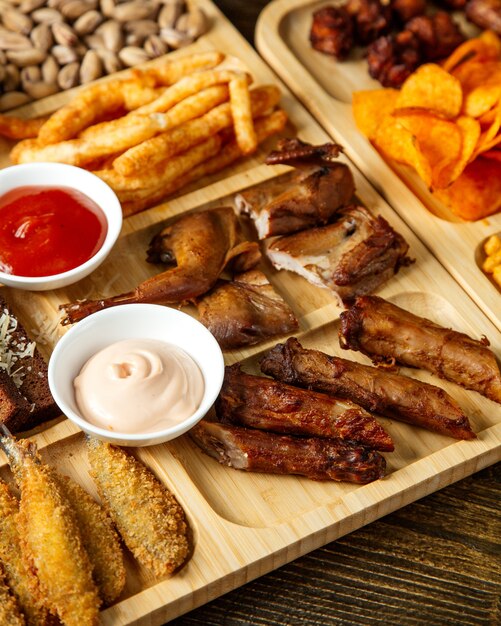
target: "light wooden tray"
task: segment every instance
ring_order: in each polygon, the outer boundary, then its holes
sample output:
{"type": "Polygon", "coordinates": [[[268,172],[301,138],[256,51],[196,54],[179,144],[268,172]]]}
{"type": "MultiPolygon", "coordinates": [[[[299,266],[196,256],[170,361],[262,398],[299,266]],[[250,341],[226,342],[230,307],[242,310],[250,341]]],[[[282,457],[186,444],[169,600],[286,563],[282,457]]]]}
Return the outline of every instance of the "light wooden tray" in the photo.
{"type": "MultiPolygon", "coordinates": [[[[187,436],[163,445],[137,450],[138,455],[173,492],[185,509],[193,532],[194,553],[184,568],[169,579],[156,580],[129,558],[127,588],[119,601],[102,612],[102,623],[114,626],[126,624],[161,624],[291,560],[415,500],[494,463],[501,458],[501,406],[455,385],[432,379],[455,397],[470,417],[478,438],[464,443],[386,419],[381,420],[396,441],[396,452],[386,455],[389,475],[380,481],[364,486],[241,472],[223,467],[202,453],[187,436]]],[[[79,298],[103,296],[128,290],[156,271],[144,261],[147,244],[166,218],[186,211],[230,203],[236,192],[281,174],[286,168],[264,166],[261,161],[270,144],[253,157],[167,203],[126,220],[119,242],[104,264],[95,273],[72,287],[45,293],[4,290],[27,329],[42,335],[40,346],[47,356],[64,329],[57,325],[58,304],[79,298]]],[[[375,212],[383,215],[408,241],[415,264],[403,270],[378,293],[414,311],[477,337],[488,336],[497,355],[501,354],[501,334],[391,208],[352,165],[359,200],[375,212]]],[[[301,320],[298,336],[304,345],[355,358],[359,358],[338,348],[337,333],[339,311],[334,297],[326,290],[315,288],[298,276],[275,270],[263,263],[264,271],[301,320]]],[[[33,436],[47,460],[75,479],[97,498],[88,470],[82,435],[69,421],[63,419],[33,436]]],[[[208,0],[199,0],[212,19],[211,33],[181,54],[220,47],[241,59],[259,83],[278,82],[274,75],[208,0]]],[[[295,131],[305,140],[317,143],[328,141],[326,133],[284,87],[283,106],[288,110],[295,131]]],[[[246,369],[257,373],[256,358],[275,341],[262,346],[226,354],[228,364],[246,358],[246,369]]],[[[38,113],[64,102],[68,95],[61,95],[31,106],[38,113]]],[[[10,477],[4,456],[0,457],[0,476],[10,477]]],[[[403,371],[430,382],[431,374],[403,371]]],[[[2,144],[3,166],[8,165],[6,143],[2,144]]]]}
{"type": "Polygon", "coordinates": [[[501,232],[501,213],[477,222],[464,222],[453,216],[445,206],[433,198],[417,175],[407,167],[385,161],[367,139],[356,128],[351,109],[352,91],[381,88],[380,84],[369,76],[361,48],[348,61],[338,62],[335,58],[313,50],[309,40],[313,12],[320,7],[336,3],[314,0],[273,0],[261,13],[256,30],[256,42],[259,52],[332,137],[344,146],[346,153],[455,278],[486,313],[497,327],[501,329],[501,293],[496,284],[479,268],[483,257],[483,243],[490,235],[501,232]]]}

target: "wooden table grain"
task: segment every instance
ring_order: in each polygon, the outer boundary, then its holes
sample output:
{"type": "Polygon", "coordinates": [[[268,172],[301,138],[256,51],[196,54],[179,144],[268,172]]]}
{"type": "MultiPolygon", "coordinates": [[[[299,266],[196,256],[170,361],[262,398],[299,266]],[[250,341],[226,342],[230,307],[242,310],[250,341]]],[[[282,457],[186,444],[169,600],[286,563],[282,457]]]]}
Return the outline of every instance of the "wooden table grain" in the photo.
{"type": "MultiPolygon", "coordinates": [[[[383,626],[501,626],[501,509],[500,498],[501,464],[497,464],[429,496],[331,543],[170,622],[172,626],[244,626],[304,625],[383,626]]],[[[259,11],[268,3],[264,0],[215,0],[216,4],[250,43],[254,43],[254,28],[259,11]]]]}

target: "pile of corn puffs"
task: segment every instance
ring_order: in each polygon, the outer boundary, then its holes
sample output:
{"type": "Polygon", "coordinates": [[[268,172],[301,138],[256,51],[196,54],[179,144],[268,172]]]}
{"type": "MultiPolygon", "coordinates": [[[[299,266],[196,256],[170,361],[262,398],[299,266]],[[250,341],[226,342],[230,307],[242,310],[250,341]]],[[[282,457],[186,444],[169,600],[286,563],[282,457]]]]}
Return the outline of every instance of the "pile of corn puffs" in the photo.
{"type": "Polygon", "coordinates": [[[247,73],[221,67],[226,55],[217,51],[185,56],[141,70],[134,70],[126,78],[120,77],[92,85],[80,91],[72,101],[38,124],[29,121],[37,136],[21,140],[13,149],[10,156],[13,163],[25,163],[37,161],[57,161],[83,167],[93,172],[112,187],[120,199],[125,217],[155,204],[190,183],[222,169],[244,155],[249,155],[268,137],[283,130],[287,120],[285,112],[277,107],[280,97],[279,88],[269,85],[249,88],[252,79],[247,73]]]}

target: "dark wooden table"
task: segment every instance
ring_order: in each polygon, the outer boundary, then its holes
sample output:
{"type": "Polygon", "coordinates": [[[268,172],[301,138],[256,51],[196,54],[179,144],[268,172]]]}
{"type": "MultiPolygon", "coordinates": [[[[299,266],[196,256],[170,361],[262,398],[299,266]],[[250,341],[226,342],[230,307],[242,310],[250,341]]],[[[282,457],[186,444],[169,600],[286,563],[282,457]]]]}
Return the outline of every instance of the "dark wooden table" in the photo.
{"type": "MultiPolygon", "coordinates": [[[[501,626],[501,511],[500,492],[501,464],[497,464],[404,508],[233,591],[171,622],[173,626],[313,625],[374,626],[501,626]]],[[[216,0],[216,4],[252,44],[256,18],[267,2],[263,0],[216,0]]]]}

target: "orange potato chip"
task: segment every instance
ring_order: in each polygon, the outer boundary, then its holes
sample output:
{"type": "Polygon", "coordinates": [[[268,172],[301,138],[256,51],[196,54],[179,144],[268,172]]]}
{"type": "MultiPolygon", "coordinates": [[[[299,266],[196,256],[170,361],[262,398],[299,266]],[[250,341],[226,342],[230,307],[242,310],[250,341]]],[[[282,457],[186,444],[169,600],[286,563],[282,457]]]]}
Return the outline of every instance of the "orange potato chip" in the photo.
{"type": "Polygon", "coordinates": [[[483,158],[487,158],[495,160],[500,162],[501,164],[501,150],[492,149],[485,152],[482,155],[483,158]]]}
{"type": "Polygon", "coordinates": [[[453,76],[436,64],[424,64],[408,77],[403,84],[396,104],[397,108],[414,107],[422,108],[449,118],[454,118],[459,114],[462,105],[463,95],[461,84],[458,79],[453,76]]]}
{"type": "Polygon", "coordinates": [[[457,216],[466,220],[478,220],[493,214],[501,209],[501,161],[479,157],[469,164],[461,175],[446,189],[441,189],[434,191],[434,196],[441,201],[457,216]]]}
{"type": "Polygon", "coordinates": [[[496,105],[501,100],[501,65],[498,73],[497,82],[487,82],[476,87],[464,95],[463,112],[472,117],[477,118],[486,113],[496,105]]]}
{"type": "Polygon", "coordinates": [[[460,155],[458,159],[450,165],[447,169],[442,172],[441,181],[443,187],[447,187],[460,176],[471,159],[477,145],[481,131],[480,125],[478,121],[468,116],[461,116],[455,121],[460,130],[462,142],[460,155]]]}
{"type": "Polygon", "coordinates": [[[494,115],[492,122],[488,128],[482,132],[478,140],[477,146],[473,155],[473,159],[479,154],[488,150],[491,143],[499,134],[501,126],[501,102],[493,109],[494,115]]]}
{"type": "Polygon", "coordinates": [[[413,134],[400,123],[398,119],[389,116],[383,120],[376,133],[374,140],[375,146],[389,157],[397,161],[408,165],[415,169],[428,187],[431,185],[431,169],[427,160],[417,147],[417,142],[413,134]]]}
{"type": "Polygon", "coordinates": [[[358,91],[353,94],[352,104],[352,108],[355,121],[359,130],[371,140],[375,137],[378,129],[384,118],[393,111],[399,92],[395,89],[380,89],[376,90],[358,91]]]}
{"type": "Polygon", "coordinates": [[[501,43],[498,37],[491,31],[485,31],[480,37],[471,39],[466,41],[455,49],[442,65],[443,69],[449,72],[456,69],[459,65],[473,59],[477,61],[499,60],[501,53],[501,43]]]}
{"type": "Polygon", "coordinates": [[[426,111],[421,112],[403,113],[394,112],[394,117],[416,138],[417,144],[416,148],[428,162],[431,170],[431,176],[430,187],[435,188],[444,188],[450,183],[450,174],[456,163],[461,159],[462,141],[462,131],[455,122],[440,118],[426,111]]]}

